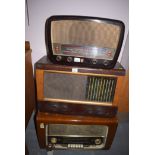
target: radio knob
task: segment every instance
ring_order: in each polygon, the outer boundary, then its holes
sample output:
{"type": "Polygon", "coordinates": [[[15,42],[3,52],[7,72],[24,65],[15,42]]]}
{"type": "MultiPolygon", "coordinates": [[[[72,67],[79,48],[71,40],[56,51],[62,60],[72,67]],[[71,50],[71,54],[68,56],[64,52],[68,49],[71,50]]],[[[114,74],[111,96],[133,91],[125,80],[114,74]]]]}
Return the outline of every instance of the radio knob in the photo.
{"type": "Polygon", "coordinates": [[[96,64],[97,62],[96,58],[95,60],[94,58],[92,61],[93,64],[96,64]]]}
{"type": "Polygon", "coordinates": [[[72,57],[68,57],[67,60],[69,62],[73,61],[72,60],[72,57]]]}
{"type": "Polygon", "coordinates": [[[56,59],[57,61],[61,61],[62,57],[61,56],[57,56],[56,59]]]}
{"type": "Polygon", "coordinates": [[[109,61],[106,60],[102,63],[106,66],[109,64],[109,61]]]}
{"type": "Polygon", "coordinates": [[[97,138],[96,140],[95,138],[95,144],[97,145],[101,144],[102,140],[101,142],[101,139],[97,138]]]}
{"type": "Polygon", "coordinates": [[[57,143],[57,138],[53,137],[52,139],[51,137],[51,143],[53,144],[57,143]]]}
{"type": "Polygon", "coordinates": [[[47,146],[50,148],[53,146],[50,144],[47,146]]]}

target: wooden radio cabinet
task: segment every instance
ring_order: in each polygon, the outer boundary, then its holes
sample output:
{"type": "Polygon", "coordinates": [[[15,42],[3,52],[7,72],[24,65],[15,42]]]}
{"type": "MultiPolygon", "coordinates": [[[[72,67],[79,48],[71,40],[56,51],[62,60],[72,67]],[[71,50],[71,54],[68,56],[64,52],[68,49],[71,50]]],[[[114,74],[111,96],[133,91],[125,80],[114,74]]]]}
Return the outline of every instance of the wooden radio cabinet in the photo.
{"type": "Polygon", "coordinates": [[[49,60],[47,56],[43,56],[35,65],[36,88],[37,90],[37,102],[36,125],[37,133],[39,144],[41,148],[45,148],[49,150],[58,149],[79,148],[86,149],[109,149],[111,145],[117,129],[118,121],[116,116],[118,108],[119,102],[119,96],[122,84],[122,79],[125,74],[125,70],[118,62],[114,68],[109,70],[105,69],[85,68],[84,67],[60,65],[54,64],[49,60]]]}
{"type": "Polygon", "coordinates": [[[118,62],[114,69],[99,69],[89,68],[75,67],[62,65],[58,65],[54,64],[45,56],[39,60],[35,65],[36,80],[38,108],[39,112],[44,112],[64,114],[79,115],[86,115],[106,117],[114,117],[117,112],[119,100],[119,90],[120,92],[123,77],[125,74],[125,70],[118,62]]]}
{"type": "MultiPolygon", "coordinates": [[[[102,149],[109,149],[111,145],[117,129],[118,121],[116,117],[112,118],[90,117],[92,116],[78,116],[66,115],[54,114],[44,113],[38,112],[37,116],[36,117],[36,125],[38,138],[40,147],[43,148],[45,148],[49,150],[52,149],[50,145],[48,145],[47,140],[47,126],[53,124],[53,125],[56,124],[62,125],[62,127],[66,125],[76,125],[77,129],[80,125],[86,126],[89,125],[91,129],[91,131],[94,126],[99,126],[100,131],[101,130],[103,125],[103,130],[105,126],[109,129],[108,130],[106,137],[105,144],[102,149]]],[[[76,130],[74,134],[74,135],[65,135],[61,137],[71,137],[71,136],[75,137],[77,134],[76,130]]],[[[71,134],[72,130],[68,132],[71,134]]],[[[60,128],[56,130],[62,130],[60,128]]],[[[63,133],[65,134],[65,132],[63,129],[63,133]]],[[[67,149],[68,145],[66,148],[67,149]]],[[[67,129],[69,130],[69,128],[67,129]]],[[[95,136],[97,136],[96,134],[95,136]]],[[[93,132],[94,134],[94,131],[93,132]]]]}

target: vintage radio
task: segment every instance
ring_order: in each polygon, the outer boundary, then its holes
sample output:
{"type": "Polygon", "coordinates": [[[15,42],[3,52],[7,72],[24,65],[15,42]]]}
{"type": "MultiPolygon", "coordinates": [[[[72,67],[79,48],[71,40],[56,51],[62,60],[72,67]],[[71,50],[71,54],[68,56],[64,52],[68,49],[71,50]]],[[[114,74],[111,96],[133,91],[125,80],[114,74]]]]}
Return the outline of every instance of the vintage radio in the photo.
{"type": "Polygon", "coordinates": [[[48,58],[49,57],[44,56],[43,58],[39,60],[36,64],[36,78],[38,110],[41,112],[46,112],[63,114],[78,115],[89,115],[105,117],[113,117],[116,115],[118,106],[119,98],[119,93],[121,89],[122,79],[125,72],[124,68],[118,63],[116,64],[115,68],[110,70],[102,69],[84,68],[53,64],[48,58]]]}
{"type": "Polygon", "coordinates": [[[47,50],[47,54],[51,61],[54,63],[69,65],[73,66],[74,65],[89,67],[102,68],[113,68],[117,61],[121,48],[123,40],[125,28],[124,24],[122,21],[110,19],[93,17],[79,16],[53,16],[48,18],[45,25],[45,34],[47,50]]]}
{"type": "Polygon", "coordinates": [[[49,150],[56,149],[82,149],[86,150],[91,149],[109,149],[112,143],[117,127],[118,121],[117,123],[117,118],[102,118],[86,116],[82,117],[82,116],[61,115],[55,114],[41,113],[39,112],[36,117],[37,136],[38,136],[39,143],[41,148],[45,148],[49,150]]]}

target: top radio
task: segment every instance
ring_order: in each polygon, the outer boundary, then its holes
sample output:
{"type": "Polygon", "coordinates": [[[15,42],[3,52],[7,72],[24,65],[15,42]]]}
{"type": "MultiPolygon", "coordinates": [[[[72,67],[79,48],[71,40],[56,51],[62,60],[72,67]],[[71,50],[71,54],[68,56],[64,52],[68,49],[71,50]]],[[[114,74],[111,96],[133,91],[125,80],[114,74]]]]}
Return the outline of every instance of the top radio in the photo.
{"type": "Polygon", "coordinates": [[[109,69],[114,67],[117,61],[121,48],[124,36],[125,27],[122,21],[110,19],[94,17],[78,16],[51,16],[46,20],[45,31],[45,35],[47,51],[47,55],[52,62],[64,65],[80,66],[89,67],[101,68],[105,68],[109,69]]]}

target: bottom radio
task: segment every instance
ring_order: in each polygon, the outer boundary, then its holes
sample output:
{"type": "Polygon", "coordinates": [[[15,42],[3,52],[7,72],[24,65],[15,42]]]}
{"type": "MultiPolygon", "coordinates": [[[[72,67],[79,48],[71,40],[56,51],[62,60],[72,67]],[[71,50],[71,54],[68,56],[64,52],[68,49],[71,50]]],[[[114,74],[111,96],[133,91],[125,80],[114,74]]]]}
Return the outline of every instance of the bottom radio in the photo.
{"type": "Polygon", "coordinates": [[[100,149],[104,148],[106,141],[108,130],[108,126],[98,125],[81,125],[63,124],[49,124],[47,125],[46,126],[46,144],[49,148],[62,149],[72,148],[77,149],[100,149]]]}
{"type": "Polygon", "coordinates": [[[45,148],[49,150],[58,149],[86,149],[84,150],[93,149],[109,149],[111,145],[116,132],[117,126],[118,123],[117,118],[109,118],[78,116],[61,115],[55,114],[41,113],[39,112],[36,117],[37,133],[38,138],[40,146],[40,147],[45,148]]]}

